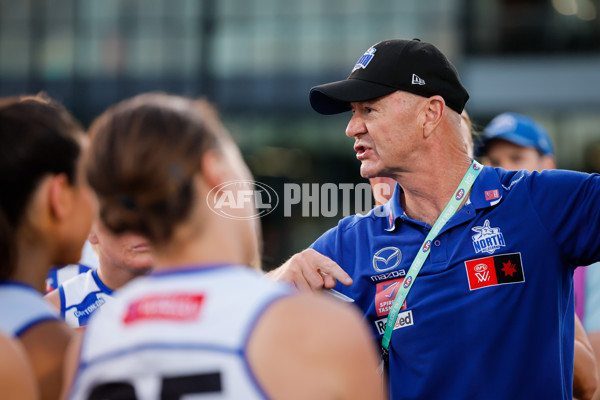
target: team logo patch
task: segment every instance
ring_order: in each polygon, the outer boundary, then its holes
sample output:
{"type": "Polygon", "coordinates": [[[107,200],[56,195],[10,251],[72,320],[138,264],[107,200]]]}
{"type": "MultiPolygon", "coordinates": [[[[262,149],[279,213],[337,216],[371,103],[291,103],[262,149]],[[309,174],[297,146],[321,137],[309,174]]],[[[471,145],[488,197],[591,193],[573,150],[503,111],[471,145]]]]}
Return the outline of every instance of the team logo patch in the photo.
{"type": "MultiPolygon", "coordinates": [[[[378,318],[379,317],[388,315],[391,308],[394,300],[404,280],[404,277],[400,278],[378,283],[376,286],[375,303],[375,307],[378,318]]],[[[400,310],[403,310],[407,308],[405,300],[400,310]]]]}
{"type": "Polygon", "coordinates": [[[456,200],[461,200],[464,196],[465,192],[464,189],[460,188],[456,194],[456,200]]]}
{"type": "Polygon", "coordinates": [[[369,63],[370,63],[373,58],[376,51],[376,49],[372,47],[371,47],[363,54],[352,69],[352,72],[360,68],[365,69],[369,63]]]}
{"type": "MultiPolygon", "coordinates": [[[[413,320],[412,309],[404,312],[398,313],[398,315],[393,330],[410,326],[414,324],[413,320]]],[[[387,318],[385,318],[374,321],[376,327],[380,335],[384,335],[387,322],[387,318]]]]}
{"type": "Polygon", "coordinates": [[[183,322],[197,319],[204,299],[204,294],[165,294],[145,297],[138,300],[129,305],[127,312],[123,319],[124,324],[128,324],[141,321],[158,320],[167,320],[179,322],[183,322]]]}
{"type": "Polygon", "coordinates": [[[500,197],[499,192],[499,190],[495,189],[497,190],[493,190],[485,191],[485,197],[486,201],[495,200],[499,198],[500,197]]]}
{"type": "Polygon", "coordinates": [[[493,254],[497,250],[506,245],[503,235],[499,228],[494,228],[490,227],[490,221],[486,219],[483,226],[472,227],[472,230],[478,233],[472,236],[472,239],[476,254],[483,253],[493,254]]]}
{"type": "Polygon", "coordinates": [[[521,253],[512,253],[481,258],[464,262],[465,263],[470,291],[486,287],[507,284],[519,283],[525,281],[521,257],[521,253]]]}
{"type": "Polygon", "coordinates": [[[376,272],[384,272],[392,269],[396,267],[400,264],[402,257],[401,251],[395,247],[386,247],[381,249],[374,255],[373,260],[373,267],[376,272]]]}

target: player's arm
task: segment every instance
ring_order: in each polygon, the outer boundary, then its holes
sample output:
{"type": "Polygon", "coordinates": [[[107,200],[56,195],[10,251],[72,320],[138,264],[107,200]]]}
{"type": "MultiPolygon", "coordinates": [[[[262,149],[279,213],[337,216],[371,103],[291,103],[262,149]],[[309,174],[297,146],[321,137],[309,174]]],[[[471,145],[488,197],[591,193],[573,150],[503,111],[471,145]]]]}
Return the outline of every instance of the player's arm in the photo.
{"type": "Polygon", "coordinates": [[[55,320],[57,321],[49,321],[38,324],[26,331],[20,338],[27,354],[40,390],[42,400],[54,400],[59,397],[61,390],[64,362],[67,346],[74,333],[63,321],[55,320]]]}
{"type": "Polygon", "coordinates": [[[575,331],[574,354],[574,365],[573,392],[574,398],[581,400],[591,400],[598,386],[598,371],[594,352],[592,346],[578,317],[575,315],[575,331]]]}
{"type": "Polygon", "coordinates": [[[35,400],[39,399],[38,389],[30,366],[25,353],[22,347],[19,343],[4,336],[0,336],[0,388],[2,388],[2,399],[9,400],[35,400]]]}
{"type": "Polygon", "coordinates": [[[62,393],[60,399],[67,400],[72,386],[75,380],[75,375],[76,375],[79,362],[79,358],[83,337],[83,331],[77,331],[70,343],[67,349],[65,357],[62,389],[62,393]]]}
{"type": "Polygon", "coordinates": [[[304,291],[311,290],[319,290],[325,288],[333,288],[338,281],[347,286],[352,285],[352,279],[340,266],[328,257],[323,255],[312,249],[308,249],[296,254],[278,268],[266,274],[273,279],[290,282],[294,284],[297,288],[304,291]]]}
{"type": "Polygon", "coordinates": [[[269,308],[258,323],[249,341],[247,350],[249,362],[256,374],[258,381],[272,399],[282,399],[333,398],[350,400],[369,399],[378,400],[384,398],[384,391],[380,375],[377,372],[379,361],[372,340],[357,310],[334,299],[324,298],[320,295],[301,294],[280,300],[269,308]]]}

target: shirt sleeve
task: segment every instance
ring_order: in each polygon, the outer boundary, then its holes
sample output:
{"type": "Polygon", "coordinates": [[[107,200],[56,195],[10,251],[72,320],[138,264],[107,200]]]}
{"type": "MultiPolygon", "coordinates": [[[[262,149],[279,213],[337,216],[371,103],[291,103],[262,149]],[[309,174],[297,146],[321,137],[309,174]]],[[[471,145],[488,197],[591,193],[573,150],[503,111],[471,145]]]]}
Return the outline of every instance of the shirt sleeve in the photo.
{"type": "Polygon", "coordinates": [[[340,243],[341,239],[339,231],[339,225],[332,228],[327,231],[316,240],[310,247],[320,253],[330,258],[339,265],[341,264],[341,250],[340,243]]]}
{"type": "Polygon", "coordinates": [[[565,257],[574,265],[588,265],[600,260],[600,175],[561,170],[533,172],[528,181],[530,198],[543,226],[549,230],[565,257]]]}

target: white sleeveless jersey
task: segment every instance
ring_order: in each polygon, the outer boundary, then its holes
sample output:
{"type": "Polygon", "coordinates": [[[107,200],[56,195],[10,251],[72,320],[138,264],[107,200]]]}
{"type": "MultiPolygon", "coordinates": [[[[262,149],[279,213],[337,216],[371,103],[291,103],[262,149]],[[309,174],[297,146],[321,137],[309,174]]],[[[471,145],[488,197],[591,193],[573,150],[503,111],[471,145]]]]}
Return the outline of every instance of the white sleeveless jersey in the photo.
{"type": "Polygon", "coordinates": [[[0,313],[0,330],[13,337],[18,337],[22,335],[29,329],[42,322],[59,320],[57,313],[51,305],[43,299],[42,295],[30,286],[19,282],[9,281],[2,281],[0,284],[0,305],[2,305],[0,313]]]}
{"type": "Polygon", "coordinates": [[[157,273],[136,279],[116,294],[112,303],[106,305],[101,312],[92,317],[83,337],[79,367],[70,398],[76,400],[91,400],[117,398],[136,400],[184,399],[222,400],[227,399],[265,399],[265,394],[256,380],[246,357],[246,346],[255,324],[267,307],[277,300],[292,293],[291,286],[263,280],[259,273],[246,267],[226,265],[206,268],[189,269],[157,273]]]}
{"type": "Polygon", "coordinates": [[[99,311],[101,307],[113,300],[112,296],[113,291],[105,285],[100,279],[96,270],[90,270],[85,273],[77,275],[66,281],[58,288],[60,296],[60,316],[72,327],[79,327],[86,326],[89,318],[92,314],[99,311]]]}

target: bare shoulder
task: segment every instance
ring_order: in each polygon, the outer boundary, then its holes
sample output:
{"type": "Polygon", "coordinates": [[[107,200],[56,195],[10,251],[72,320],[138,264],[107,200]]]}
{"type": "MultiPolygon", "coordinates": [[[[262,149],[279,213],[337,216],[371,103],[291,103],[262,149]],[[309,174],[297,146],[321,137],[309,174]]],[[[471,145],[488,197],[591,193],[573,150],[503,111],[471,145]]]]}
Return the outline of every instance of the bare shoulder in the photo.
{"type": "Polygon", "coordinates": [[[334,398],[357,399],[363,398],[377,399],[382,398],[380,381],[376,371],[378,364],[374,343],[358,312],[353,306],[322,295],[307,293],[286,298],[277,302],[266,311],[256,326],[248,345],[248,354],[249,362],[266,392],[274,398],[334,398]]]}
{"type": "Polygon", "coordinates": [[[34,378],[33,372],[30,366],[23,348],[18,342],[0,334],[0,386],[2,389],[2,398],[9,400],[23,400],[38,399],[37,389],[34,378]]]}
{"type": "Polygon", "coordinates": [[[61,301],[60,294],[58,289],[56,289],[51,292],[45,295],[44,299],[52,305],[55,309],[60,311],[61,305],[61,301]]]}

